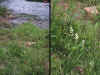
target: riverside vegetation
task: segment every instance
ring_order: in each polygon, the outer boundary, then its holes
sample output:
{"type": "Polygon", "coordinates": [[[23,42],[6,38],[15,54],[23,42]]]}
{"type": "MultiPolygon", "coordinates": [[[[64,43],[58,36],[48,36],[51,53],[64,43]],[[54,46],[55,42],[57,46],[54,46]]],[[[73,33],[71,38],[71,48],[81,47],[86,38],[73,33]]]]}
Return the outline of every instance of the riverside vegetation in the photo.
{"type": "Polygon", "coordinates": [[[0,7],[0,75],[38,75],[36,74],[41,75],[47,75],[48,73],[48,56],[49,52],[48,47],[48,30],[46,29],[42,29],[38,27],[30,22],[27,22],[22,24],[15,27],[11,26],[13,25],[9,23],[8,19],[6,19],[6,15],[7,9],[3,7],[0,7]]]}
{"type": "Polygon", "coordinates": [[[100,73],[100,20],[100,12],[99,14],[100,9],[100,5],[99,0],[52,0],[51,7],[52,12],[51,21],[52,22],[51,25],[51,61],[51,69],[52,75],[99,75],[100,73]],[[87,7],[95,7],[95,9],[93,9],[94,13],[92,13],[94,14],[88,13],[92,11],[90,9],[89,12],[85,11],[86,6],[87,7]],[[98,9],[98,15],[96,12],[98,9]]]}

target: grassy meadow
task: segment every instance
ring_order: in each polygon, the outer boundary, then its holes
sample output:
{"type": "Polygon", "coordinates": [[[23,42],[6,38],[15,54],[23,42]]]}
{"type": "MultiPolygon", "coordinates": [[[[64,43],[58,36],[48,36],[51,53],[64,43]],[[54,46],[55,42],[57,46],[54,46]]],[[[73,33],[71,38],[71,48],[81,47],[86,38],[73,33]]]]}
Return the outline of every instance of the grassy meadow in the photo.
{"type": "MultiPolygon", "coordinates": [[[[52,0],[51,3],[51,11],[52,9],[51,18],[51,63],[51,71],[52,75],[99,75],[100,73],[100,28],[100,13],[96,14],[96,12],[95,12],[92,14],[89,13],[84,10],[84,8],[89,7],[95,7],[98,11],[99,13],[100,9],[100,1],[98,0],[52,0]]],[[[93,9],[94,11],[96,10],[94,9],[93,9]]]]}

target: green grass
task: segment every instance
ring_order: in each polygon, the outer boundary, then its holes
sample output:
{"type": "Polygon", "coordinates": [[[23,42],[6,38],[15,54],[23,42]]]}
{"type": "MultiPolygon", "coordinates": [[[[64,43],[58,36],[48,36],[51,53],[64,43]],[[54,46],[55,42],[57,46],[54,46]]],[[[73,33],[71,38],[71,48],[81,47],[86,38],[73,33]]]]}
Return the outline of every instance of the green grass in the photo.
{"type": "Polygon", "coordinates": [[[48,34],[48,30],[41,29],[38,27],[30,23],[25,23],[23,24],[18,26],[18,27],[7,29],[0,29],[0,75],[38,75],[36,74],[41,75],[47,75],[48,72],[47,71],[48,67],[47,69],[45,66],[48,62],[48,52],[49,54],[48,45],[48,37],[47,39],[48,34]],[[27,42],[33,42],[33,44],[31,45],[27,45],[27,42]]]}
{"type": "MultiPolygon", "coordinates": [[[[81,6],[82,8],[78,8],[77,6],[77,11],[73,12],[75,9],[76,4],[79,2],[78,0],[75,2],[71,0],[70,2],[69,0],[69,8],[65,11],[59,11],[64,9],[60,8],[56,7],[56,6],[59,1],[57,3],[57,0],[53,0],[55,1],[52,1],[52,14],[51,19],[52,17],[51,32],[51,43],[52,49],[51,47],[52,53],[51,61],[52,63],[52,68],[51,66],[52,71],[52,75],[99,75],[100,73],[100,59],[99,61],[100,55],[100,49],[99,45],[100,45],[99,37],[100,33],[99,35],[100,29],[99,31],[100,24],[98,15],[93,15],[93,19],[90,19],[87,15],[83,9],[85,7],[87,7],[87,5],[83,3],[81,3],[81,6]],[[81,18],[76,18],[79,16],[81,18]]],[[[93,3],[92,5],[94,5],[93,3]]]]}
{"type": "Polygon", "coordinates": [[[0,16],[5,16],[5,15],[7,11],[8,10],[4,7],[1,7],[0,5],[0,16]]]}

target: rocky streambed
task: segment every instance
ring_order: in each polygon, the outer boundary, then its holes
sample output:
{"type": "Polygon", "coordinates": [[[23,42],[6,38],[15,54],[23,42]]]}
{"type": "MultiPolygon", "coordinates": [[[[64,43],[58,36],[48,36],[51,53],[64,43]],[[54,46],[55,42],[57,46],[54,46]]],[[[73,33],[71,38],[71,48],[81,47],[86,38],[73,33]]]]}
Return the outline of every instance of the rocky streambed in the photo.
{"type": "Polygon", "coordinates": [[[48,28],[49,26],[49,3],[37,2],[28,1],[24,0],[8,0],[3,2],[0,4],[0,5],[6,7],[14,18],[9,19],[9,22],[13,24],[13,25],[17,25],[21,24],[25,22],[31,22],[36,25],[42,28],[48,28]]]}

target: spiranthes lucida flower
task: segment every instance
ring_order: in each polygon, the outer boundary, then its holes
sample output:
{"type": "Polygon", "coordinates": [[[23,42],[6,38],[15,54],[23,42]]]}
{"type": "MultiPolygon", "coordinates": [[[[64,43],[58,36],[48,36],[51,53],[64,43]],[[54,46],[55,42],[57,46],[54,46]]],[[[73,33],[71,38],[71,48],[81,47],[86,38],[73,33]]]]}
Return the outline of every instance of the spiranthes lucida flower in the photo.
{"type": "Polygon", "coordinates": [[[78,33],[75,33],[75,39],[78,40],[79,38],[79,37],[78,33]]]}
{"type": "Polygon", "coordinates": [[[72,27],[70,27],[70,33],[74,33],[72,32],[74,31],[72,27]]]}

